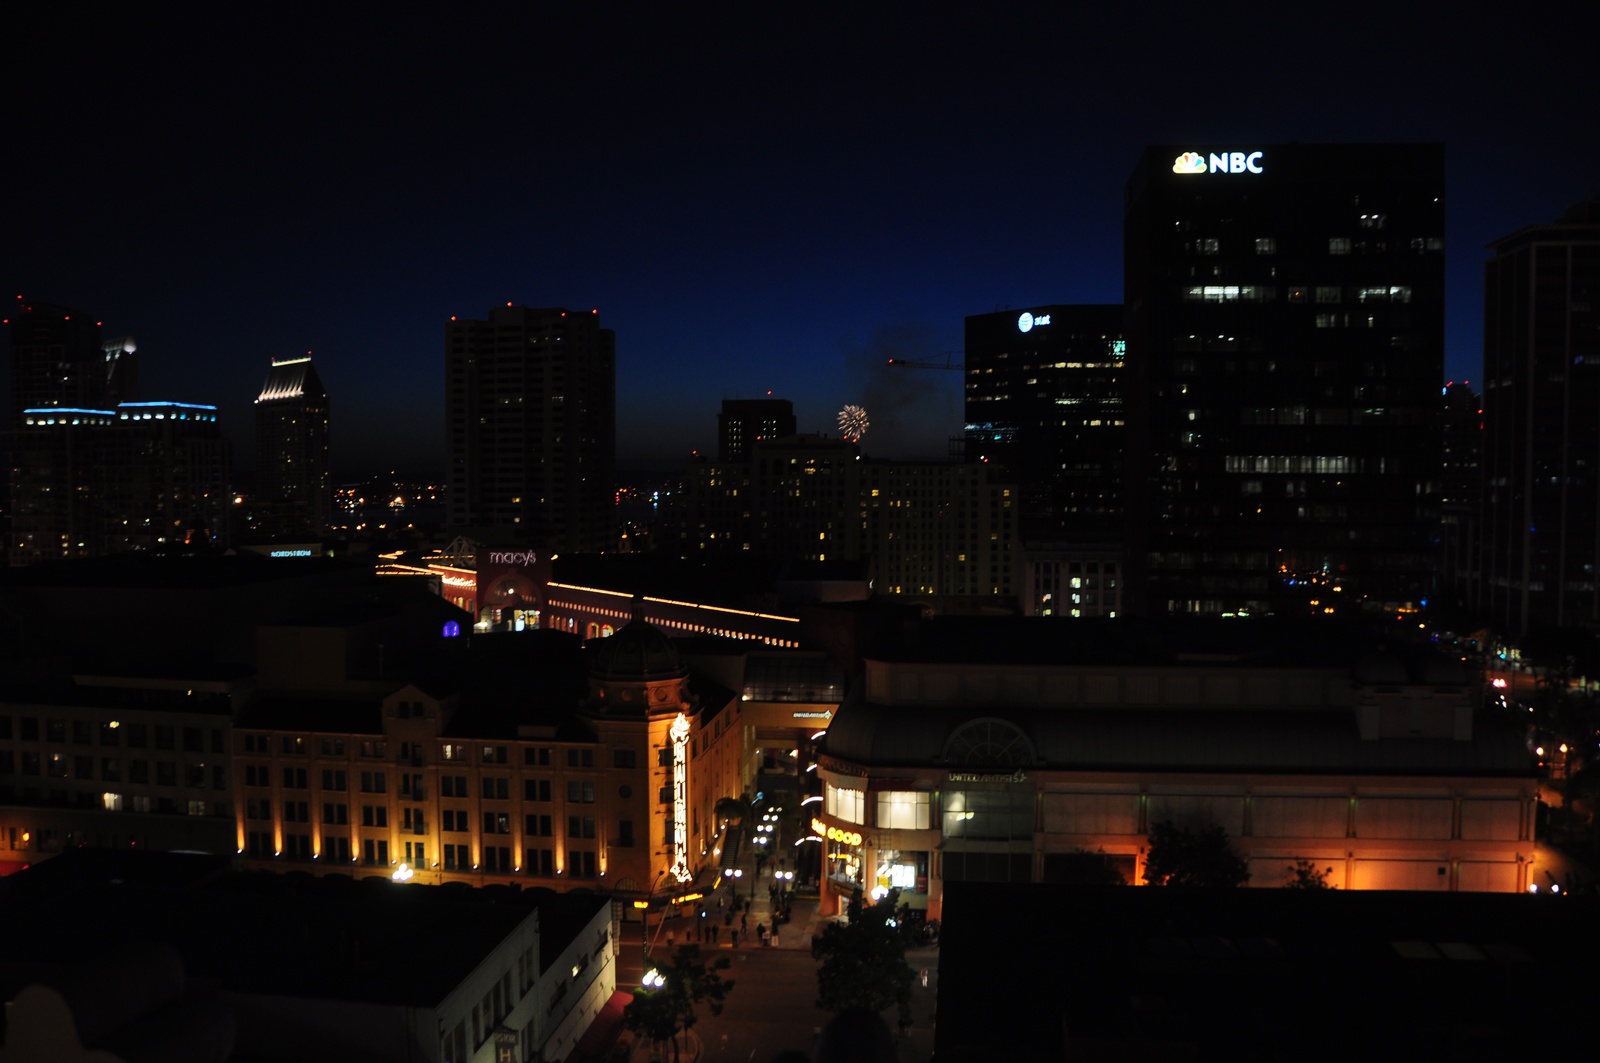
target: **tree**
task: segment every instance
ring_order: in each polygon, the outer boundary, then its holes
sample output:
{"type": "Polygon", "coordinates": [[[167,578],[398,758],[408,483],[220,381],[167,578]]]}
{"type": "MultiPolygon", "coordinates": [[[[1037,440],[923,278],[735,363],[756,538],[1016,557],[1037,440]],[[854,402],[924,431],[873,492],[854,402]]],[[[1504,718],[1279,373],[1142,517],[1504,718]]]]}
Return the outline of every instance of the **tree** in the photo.
{"type": "Polygon", "coordinates": [[[668,1041],[672,1043],[674,1061],[680,1056],[679,1034],[688,1031],[698,1022],[698,1008],[705,1004],[712,1015],[720,1015],[727,995],[735,983],[722,977],[719,972],[731,966],[728,958],[704,959],[697,945],[683,945],[671,953],[668,964],[656,966],[657,984],[634,990],[633,997],[624,1010],[622,1020],[624,1027],[658,1044],[668,1041]]]}
{"type": "Polygon", "coordinates": [[[909,1022],[914,973],[906,958],[906,938],[895,917],[899,891],[893,890],[869,906],[861,906],[847,924],[831,923],[812,942],[812,956],[819,961],[817,1007],[836,1014],[853,1007],[879,1012],[896,1005],[900,1020],[909,1022]]]}
{"type": "Polygon", "coordinates": [[[1329,882],[1328,877],[1333,871],[1332,866],[1319,870],[1311,860],[1299,857],[1294,864],[1286,868],[1287,878],[1285,888],[1294,889],[1321,890],[1338,888],[1329,882]]]}
{"type": "Polygon", "coordinates": [[[1237,887],[1242,885],[1251,877],[1246,864],[1231,848],[1225,831],[1219,826],[1206,827],[1197,832],[1164,820],[1154,825],[1148,839],[1149,847],[1144,874],[1147,884],[1170,886],[1237,887]]]}
{"type": "Polygon", "coordinates": [[[1056,858],[1058,881],[1075,886],[1117,886],[1126,885],[1127,881],[1122,872],[1102,849],[1092,851],[1080,848],[1056,858]]]}

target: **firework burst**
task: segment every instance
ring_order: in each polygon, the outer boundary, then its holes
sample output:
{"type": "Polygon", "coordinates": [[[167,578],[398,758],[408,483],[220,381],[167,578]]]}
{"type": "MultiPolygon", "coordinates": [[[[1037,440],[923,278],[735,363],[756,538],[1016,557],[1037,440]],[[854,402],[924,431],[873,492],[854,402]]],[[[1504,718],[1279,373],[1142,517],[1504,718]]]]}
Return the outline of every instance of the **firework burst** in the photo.
{"type": "Polygon", "coordinates": [[[866,411],[859,405],[847,405],[838,413],[837,424],[840,432],[845,439],[853,443],[858,443],[869,427],[869,422],[866,411]]]}

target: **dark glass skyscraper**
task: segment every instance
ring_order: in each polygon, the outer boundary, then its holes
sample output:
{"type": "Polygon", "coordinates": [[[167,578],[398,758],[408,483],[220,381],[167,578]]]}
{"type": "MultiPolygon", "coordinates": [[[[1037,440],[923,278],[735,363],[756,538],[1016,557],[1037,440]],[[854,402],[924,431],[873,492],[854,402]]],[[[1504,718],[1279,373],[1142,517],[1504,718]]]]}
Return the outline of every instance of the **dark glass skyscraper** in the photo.
{"type": "Polygon", "coordinates": [[[493,526],[556,550],[594,552],[615,547],[615,333],[600,327],[598,313],[506,305],[490,311],[487,320],[451,320],[445,328],[447,426],[450,461],[447,484],[449,521],[453,526],[493,526]]]}
{"type": "Polygon", "coordinates": [[[1111,542],[1120,536],[1124,417],[1120,377],[1124,355],[1123,308],[1119,305],[1049,305],[966,317],[964,408],[968,457],[1004,465],[1021,486],[1021,531],[1025,539],[1095,543],[1111,542]]]}
{"type": "Polygon", "coordinates": [[[1491,244],[1494,256],[1486,268],[1484,376],[1484,494],[1482,606],[1493,622],[1520,634],[1538,625],[1591,625],[1600,620],[1600,374],[1600,201],[1600,197],[1570,210],[1556,223],[1530,226],[1491,244]]]}
{"type": "Polygon", "coordinates": [[[1130,587],[1144,589],[1146,611],[1205,614],[1403,608],[1426,597],[1432,582],[1440,456],[1438,428],[1443,361],[1444,154],[1441,144],[1177,146],[1149,148],[1127,186],[1125,224],[1129,433],[1127,484],[1130,587]]]}

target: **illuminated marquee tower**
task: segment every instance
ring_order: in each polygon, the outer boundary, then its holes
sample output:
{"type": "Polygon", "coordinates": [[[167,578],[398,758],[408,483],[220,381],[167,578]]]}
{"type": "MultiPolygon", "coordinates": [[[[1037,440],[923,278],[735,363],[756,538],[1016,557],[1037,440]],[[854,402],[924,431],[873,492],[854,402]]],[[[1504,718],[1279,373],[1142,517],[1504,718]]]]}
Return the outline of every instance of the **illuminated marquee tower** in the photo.
{"type": "Polygon", "coordinates": [[[1437,417],[1443,365],[1444,154],[1441,144],[1170,146],[1149,148],[1127,186],[1125,224],[1129,438],[1126,480],[1130,574],[1130,607],[1156,613],[1229,614],[1307,609],[1404,608],[1429,594],[1441,464],[1437,417]]]}
{"type": "MultiPolygon", "coordinates": [[[[646,786],[627,785],[614,804],[620,821],[630,823],[625,838],[620,825],[610,844],[606,872],[618,889],[653,893],[669,885],[689,883],[703,858],[690,850],[690,718],[697,712],[690,689],[689,673],[666,634],[643,619],[642,601],[634,602],[632,620],[613,635],[589,642],[590,673],[585,715],[598,734],[599,745],[625,760],[642,756],[646,786]],[[645,836],[634,836],[632,824],[640,824],[645,836]]],[[[641,773],[631,771],[626,777],[637,780],[641,773]]],[[[615,761],[613,769],[630,766],[615,761]]]]}

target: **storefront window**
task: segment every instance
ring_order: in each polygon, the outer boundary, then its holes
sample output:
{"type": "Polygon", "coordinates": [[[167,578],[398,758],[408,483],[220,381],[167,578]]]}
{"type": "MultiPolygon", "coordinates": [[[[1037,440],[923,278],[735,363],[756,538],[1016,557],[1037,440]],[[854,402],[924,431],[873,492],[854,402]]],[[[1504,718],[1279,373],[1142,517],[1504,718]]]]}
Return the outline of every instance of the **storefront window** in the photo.
{"type": "Polygon", "coordinates": [[[826,785],[825,796],[825,810],[828,815],[854,824],[865,824],[865,791],[837,787],[830,783],[826,785]]]}
{"type": "Polygon", "coordinates": [[[898,889],[903,895],[927,893],[929,861],[928,851],[887,850],[878,852],[876,875],[876,886],[881,890],[898,889]]]}
{"type": "Polygon", "coordinates": [[[930,794],[925,792],[903,791],[882,791],[877,794],[877,824],[880,828],[893,829],[928,829],[930,825],[930,794]]]}

